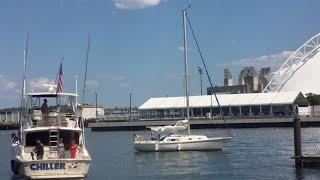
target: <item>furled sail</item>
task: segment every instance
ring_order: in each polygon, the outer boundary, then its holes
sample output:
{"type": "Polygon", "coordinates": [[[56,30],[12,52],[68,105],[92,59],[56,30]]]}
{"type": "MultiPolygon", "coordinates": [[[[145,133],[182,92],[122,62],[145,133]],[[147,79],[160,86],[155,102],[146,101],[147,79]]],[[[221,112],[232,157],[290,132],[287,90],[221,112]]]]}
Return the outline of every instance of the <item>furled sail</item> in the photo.
{"type": "Polygon", "coordinates": [[[179,131],[187,129],[188,124],[188,120],[184,119],[186,120],[177,121],[175,125],[162,126],[158,126],[152,127],[151,128],[152,131],[159,134],[162,133],[172,133],[174,134],[178,132],[176,131],[179,131]]]}

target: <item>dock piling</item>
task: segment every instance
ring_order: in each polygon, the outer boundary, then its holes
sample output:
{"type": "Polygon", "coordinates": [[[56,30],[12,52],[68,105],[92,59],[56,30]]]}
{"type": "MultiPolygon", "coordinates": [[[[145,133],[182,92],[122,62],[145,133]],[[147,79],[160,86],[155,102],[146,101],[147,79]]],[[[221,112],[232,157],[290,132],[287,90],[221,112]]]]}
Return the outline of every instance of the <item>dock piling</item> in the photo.
{"type": "Polygon", "coordinates": [[[294,126],[294,144],[295,160],[295,166],[297,169],[301,169],[302,167],[302,160],[301,143],[301,125],[300,118],[296,116],[295,116],[293,120],[294,126]]]}

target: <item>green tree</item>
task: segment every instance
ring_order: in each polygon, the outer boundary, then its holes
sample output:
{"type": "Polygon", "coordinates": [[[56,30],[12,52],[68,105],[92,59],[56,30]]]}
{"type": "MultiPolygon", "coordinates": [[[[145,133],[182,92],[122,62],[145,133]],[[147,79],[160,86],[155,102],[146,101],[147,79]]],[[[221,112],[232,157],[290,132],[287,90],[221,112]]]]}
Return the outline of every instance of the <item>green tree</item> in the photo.
{"type": "Polygon", "coordinates": [[[320,95],[318,94],[309,93],[305,95],[307,96],[306,99],[308,100],[311,105],[320,105],[320,95]]]}

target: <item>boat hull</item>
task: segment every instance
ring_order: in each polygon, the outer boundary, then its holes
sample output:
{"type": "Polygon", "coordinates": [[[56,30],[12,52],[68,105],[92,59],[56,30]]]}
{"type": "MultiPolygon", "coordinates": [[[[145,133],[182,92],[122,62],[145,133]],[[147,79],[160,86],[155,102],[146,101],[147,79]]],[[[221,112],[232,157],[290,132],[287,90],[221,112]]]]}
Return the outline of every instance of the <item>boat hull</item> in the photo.
{"type": "Polygon", "coordinates": [[[208,138],[207,140],[195,141],[189,141],[173,142],[145,141],[135,142],[134,145],[136,150],[139,151],[207,151],[222,150],[227,142],[232,138],[230,137],[221,137],[217,138],[208,138]]]}
{"type": "Polygon", "coordinates": [[[83,159],[79,160],[75,159],[56,159],[52,160],[48,159],[50,160],[45,160],[25,161],[21,161],[17,160],[16,162],[20,165],[19,171],[19,175],[24,176],[27,178],[34,179],[46,179],[55,178],[53,179],[62,178],[83,178],[87,176],[89,169],[91,161],[91,159],[83,159]]]}

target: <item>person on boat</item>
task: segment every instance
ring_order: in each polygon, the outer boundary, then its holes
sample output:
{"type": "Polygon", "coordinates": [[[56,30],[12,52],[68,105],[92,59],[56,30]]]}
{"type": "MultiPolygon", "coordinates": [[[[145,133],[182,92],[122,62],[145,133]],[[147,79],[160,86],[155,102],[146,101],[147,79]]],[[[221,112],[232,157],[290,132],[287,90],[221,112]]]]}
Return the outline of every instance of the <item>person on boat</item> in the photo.
{"type": "Polygon", "coordinates": [[[143,141],[143,137],[135,133],[133,133],[133,140],[136,141],[143,141]]]}
{"type": "Polygon", "coordinates": [[[49,109],[47,103],[47,99],[44,99],[44,101],[42,105],[41,106],[41,110],[42,114],[48,114],[49,113],[49,109]]]}
{"type": "Polygon", "coordinates": [[[48,125],[48,119],[49,109],[47,103],[47,99],[44,99],[44,101],[42,105],[41,104],[41,109],[42,115],[45,125],[48,125]]]}
{"type": "Polygon", "coordinates": [[[12,144],[15,144],[20,145],[20,138],[15,134],[17,133],[12,133],[11,140],[12,138],[12,144]]]}
{"type": "Polygon", "coordinates": [[[58,148],[59,158],[65,158],[65,149],[64,145],[63,140],[61,137],[58,144],[58,148]]]}
{"type": "Polygon", "coordinates": [[[156,140],[156,136],[155,132],[151,131],[151,141],[152,141],[156,140]]]}
{"type": "Polygon", "coordinates": [[[78,146],[73,138],[71,141],[71,145],[70,150],[71,158],[75,159],[76,158],[77,150],[78,150],[78,146]]]}
{"type": "Polygon", "coordinates": [[[44,151],[44,145],[38,137],[36,140],[36,147],[32,150],[36,153],[37,157],[37,160],[39,160],[43,159],[44,151]]]}
{"type": "Polygon", "coordinates": [[[133,133],[133,141],[138,141],[138,137],[138,136],[140,136],[135,133],[133,133]]]}

